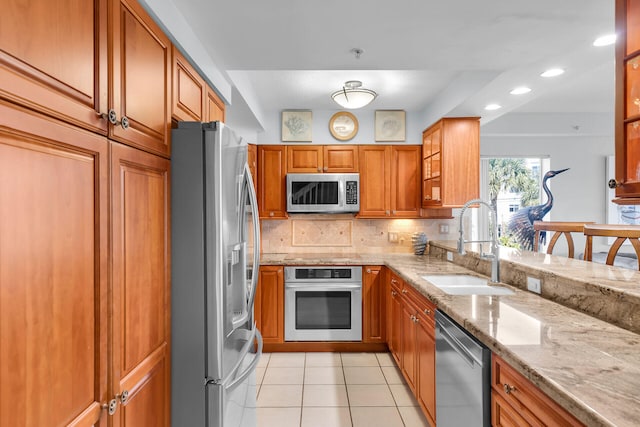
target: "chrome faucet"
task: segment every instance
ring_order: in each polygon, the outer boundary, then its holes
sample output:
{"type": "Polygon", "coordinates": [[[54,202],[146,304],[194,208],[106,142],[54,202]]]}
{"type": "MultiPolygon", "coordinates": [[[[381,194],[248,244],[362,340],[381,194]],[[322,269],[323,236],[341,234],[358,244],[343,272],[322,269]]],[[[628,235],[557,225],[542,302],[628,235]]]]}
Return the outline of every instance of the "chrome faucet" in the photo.
{"type": "Polygon", "coordinates": [[[473,199],[466,202],[461,209],[459,221],[459,237],[457,247],[458,253],[463,255],[465,254],[464,243],[491,243],[491,253],[487,254],[480,253],[481,258],[486,259],[491,259],[491,282],[496,283],[500,281],[499,266],[499,251],[497,227],[497,212],[495,208],[481,199],[473,199]],[[468,241],[464,240],[464,236],[463,217],[466,210],[471,204],[483,204],[489,208],[492,214],[492,223],[490,229],[490,240],[475,240],[468,241]]]}

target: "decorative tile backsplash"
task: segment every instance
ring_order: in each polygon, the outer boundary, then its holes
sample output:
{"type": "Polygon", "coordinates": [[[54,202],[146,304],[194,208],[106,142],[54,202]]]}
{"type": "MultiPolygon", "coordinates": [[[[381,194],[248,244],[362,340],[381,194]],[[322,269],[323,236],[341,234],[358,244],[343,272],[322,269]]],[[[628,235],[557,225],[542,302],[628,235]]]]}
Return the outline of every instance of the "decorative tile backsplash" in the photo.
{"type": "Polygon", "coordinates": [[[415,232],[424,232],[428,239],[444,240],[454,238],[457,225],[453,219],[358,219],[348,214],[332,214],[328,215],[314,214],[299,214],[290,216],[289,220],[272,220],[262,221],[262,251],[266,253],[382,253],[412,253],[411,235],[415,232]],[[440,225],[448,225],[449,234],[440,234],[440,225]]]}

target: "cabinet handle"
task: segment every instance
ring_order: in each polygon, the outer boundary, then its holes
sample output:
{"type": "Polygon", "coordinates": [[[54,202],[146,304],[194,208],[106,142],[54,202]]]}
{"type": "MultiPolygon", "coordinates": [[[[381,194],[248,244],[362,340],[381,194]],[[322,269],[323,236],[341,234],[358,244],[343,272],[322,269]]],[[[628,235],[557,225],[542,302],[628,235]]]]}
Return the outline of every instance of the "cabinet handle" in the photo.
{"type": "Polygon", "coordinates": [[[409,292],[405,289],[402,289],[402,293],[405,294],[409,292]]]}
{"type": "Polygon", "coordinates": [[[504,391],[507,395],[508,393],[508,395],[517,390],[515,386],[510,385],[506,383],[503,385],[504,391]]]}
{"type": "Polygon", "coordinates": [[[391,279],[391,283],[393,284],[397,284],[398,283],[395,279],[391,279]]]}
{"type": "Polygon", "coordinates": [[[129,125],[129,121],[127,117],[125,116],[123,116],[120,122],[122,128],[124,129],[128,129],[129,125]]]}
{"type": "Polygon", "coordinates": [[[392,296],[396,296],[398,294],[396,292],[392,290],[391,292],[392,296]]]}
{"type": "Polygon", "coordinates": [[[366,269],[366,273],[369,274],[371,274],[372,270],[371,272],[371,269],[366,269]]]}
{"type": "Polygon", "coordinates": [[[425,196],[425,200],[431,200],[431,196],[425,196]]]}
{"type": "Polygon", "coordinates": [[[102,409],[107,409],[108,415],[114,415],[117,409],[118,404],[124,405],[127,401],[129,394],[129,390],[125,390],[121,392],[123,393],[118,394],[112,399],[109,402],[102,405],[102,409]]]}
{"type": "Polygon", "coordinates": [[[390,211],[388,210],[386,210],[385,213],[386,215],[390,215],[390,211]]]}
{"type": "Polygon", "coordinates": [[[328,171],[328,167],[326,165],[324,168],[324,171],[328,171]]]}
{"type": "Polygon", "coordinates": [[[317,167],[317,171],[320,172],[322,171],[322,168],[321,167],[317,167]]]}
{"type": "Polygon", "coordinates": [[[104,113],[96,112],[97,115],[103,119],[107,120],[112,124],[116,124],[118,123],[117,118],[117,114],[115,110],[114,109],[110,109],[107,113],[104,113]]]}
{"type": "Polygon", "coordinates": [[[274,215],[274,212],[270,212],[269,215],[271,217],[275,216],[274,215]]]}
{"type": "Polygon", "coordinates": [[[397,211],[395,210],[393,210],[391,211],[393,215],[396,215],[397,211]]]}
{"type": "Polygon", "coordinates": [[[618,187],[622,187],[623,185],[623,183],[615,180],[616,179],[610,179],[608,182],[608,186],[610,189],[614,189],[618,187]]]}
{"type": "Polygon", "coordinates": [[[427,315],[431,315],[431,310],[429,309],[424,309],[424,313],[427,315]]]}

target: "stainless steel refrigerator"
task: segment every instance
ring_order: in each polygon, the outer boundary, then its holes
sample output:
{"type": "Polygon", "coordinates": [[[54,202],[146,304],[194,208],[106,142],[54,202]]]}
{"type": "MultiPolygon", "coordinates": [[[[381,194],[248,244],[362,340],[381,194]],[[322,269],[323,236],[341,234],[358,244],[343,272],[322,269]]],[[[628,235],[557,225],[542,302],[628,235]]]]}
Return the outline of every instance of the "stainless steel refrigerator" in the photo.
{"type": "Polygon", "coordinates": [[[262,351],[262,339],[253,319],[253,305],[257,284],[259,261],[259,229],[256,196],[247,162],[247,144],[222,123],[180,122],[172,134],[171,224],[172,256],[172,341],[171,346],[172,426],[243,427],[256,426],[256,395],[255,368],[262,351]]]}

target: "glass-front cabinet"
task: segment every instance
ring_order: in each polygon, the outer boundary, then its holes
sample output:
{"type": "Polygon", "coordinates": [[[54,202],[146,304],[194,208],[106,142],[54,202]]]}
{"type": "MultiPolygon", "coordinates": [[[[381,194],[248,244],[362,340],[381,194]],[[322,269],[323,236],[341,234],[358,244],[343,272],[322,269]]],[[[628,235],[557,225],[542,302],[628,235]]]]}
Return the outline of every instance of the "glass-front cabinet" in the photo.
{"type": "Polygon", "coordinates": [[[638,204],[640,199],[640,0],[616,0],[616,32],[618,36],[616,44],[616,102],[615,135],[615,153],[616,157],[615,180],[609,181],[609,186],[616,189],[616,203],[625,204],[638,204]]]}

